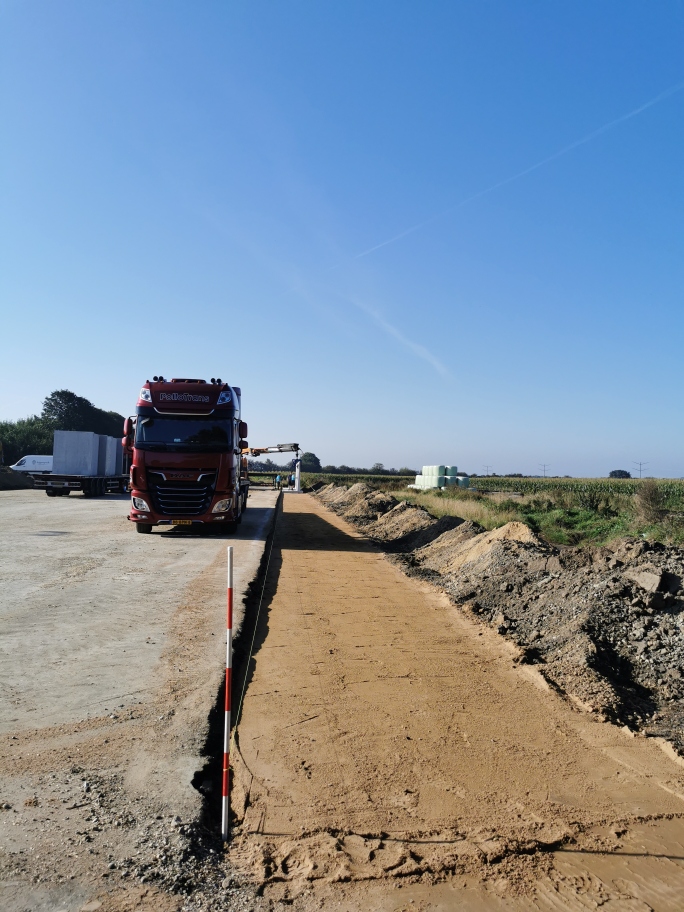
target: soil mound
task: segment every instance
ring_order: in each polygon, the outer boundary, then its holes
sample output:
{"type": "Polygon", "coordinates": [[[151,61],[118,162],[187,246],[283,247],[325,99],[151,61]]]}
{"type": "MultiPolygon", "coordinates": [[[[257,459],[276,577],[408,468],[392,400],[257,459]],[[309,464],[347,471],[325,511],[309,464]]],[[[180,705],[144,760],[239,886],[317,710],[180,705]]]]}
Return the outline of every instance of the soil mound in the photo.
{"type": "MultiPolygon", "coordinates": [[[[459,517],[449,516],[444,516],[427,527],[406,533],[393,541],[385,541],[383,547],[388,551],[403,553],[414,552],[429,545],[447,533],[463,526],[476,526],[478,531],[482,531],[480,527],[472,523],[467,523],[459,517]]],[[[367,534],[374,535],[371,529],[367,534]]]]}
{"type": "Polygon", "coordinates": [[[377,521],[381,516],[396,505],[397,501],[389,495],[372,489],[364,483],[358,483],[348,488],[332,484],[318,491],[316,496],[337,513],[345,518],[362,525],[377,521]]]}
{"type": "Polygon", "coordinates": [[[368,533],[376,540],[389,542],[401,539],[409,534],[430,528],[439,522],[424,509],[402,501],[375,523],[368,533]]]}
{"type": "Polygon", "coordinates": [[[544,547],[541,542],[528,526],[519,522],[512,522],[490,532],[486,532],[472,522],[468,528],[458,527],[416,554],[416,561],[424,565],[426,569],[431,569],[443,574],[455,574],[467,564],[479,562],[483,565],[480,569],[484,572],[484,565],[493,561],[502,550],[501,543],[508,542],[522,542],[531,544],[540,548],[544,547]]]}
{"type": "Polygon", "coordinates": [[[440,573],[445,572],[450,563],[466,544],[470,540],[485,531],[478,524],[471,521],[461,521],[458,525],[440,535],[433,540],[417,547],[414,556],[414,562],[422,568],[440,573]]]}
{"type": "Polygon", "coordinates": [[[364,492],[355,498],[345,509],[343,515],[347,518],[362,523],[368,523],[376,521],[396,505],[397,501],[392,497],[382,492],[374,492],[367,494],[364,492]]]}

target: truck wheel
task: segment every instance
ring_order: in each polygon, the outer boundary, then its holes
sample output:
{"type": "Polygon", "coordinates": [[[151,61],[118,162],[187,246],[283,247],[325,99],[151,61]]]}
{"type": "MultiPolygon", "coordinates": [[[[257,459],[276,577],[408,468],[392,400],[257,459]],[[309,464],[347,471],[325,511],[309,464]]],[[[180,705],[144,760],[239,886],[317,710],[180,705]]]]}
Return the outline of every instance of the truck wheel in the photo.
{"type": "Polygon", "coordinates": [[[48,497],[55,497],[57,492],[53,489],[48,489],[50,488],[46,489],[46,493],[48,497]]]}
{"type": "Polygon", "coordinates": [[[84,497],[89,497],[93,496],[93,493],[90,481],[84,481],[82,484],[82,492],[84,497]]]}
{"type": "Polygon", "coordinates": [[[144,534],[152,532],[152,525],[144,523],[136,523],[136,528],[138,533],[144,534]]]}
{"type": "Polygon", "coordinates": [[[70,489],[63,489],[61,493],[63,496],[67,496],[70,495],[71,491],[70,489]]]}

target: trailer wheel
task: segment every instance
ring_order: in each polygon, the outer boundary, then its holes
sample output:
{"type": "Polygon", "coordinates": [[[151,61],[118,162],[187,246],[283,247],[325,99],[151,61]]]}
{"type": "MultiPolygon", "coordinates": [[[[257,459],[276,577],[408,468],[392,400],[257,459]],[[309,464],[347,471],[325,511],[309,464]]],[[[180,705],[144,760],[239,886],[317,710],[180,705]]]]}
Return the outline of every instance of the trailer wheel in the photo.
{"type": "Polygon", "coordinates": [[[84,497],[89,497],[93,496],[93,492],[91,487],[91,483],[88,481],[82,481],[82,492],[84,497]]]}
{"type": "Polygon", "coordinates": [[[47,488],[46,493],[48,497],[55,497],[57,492],[53,489],[47,488]]]}
{"type": "Polygon", "coordinates": [[[138,533],[145,534],[152,532],[152,525],[144,523],[136,523],[136,528],[138,533]]]}

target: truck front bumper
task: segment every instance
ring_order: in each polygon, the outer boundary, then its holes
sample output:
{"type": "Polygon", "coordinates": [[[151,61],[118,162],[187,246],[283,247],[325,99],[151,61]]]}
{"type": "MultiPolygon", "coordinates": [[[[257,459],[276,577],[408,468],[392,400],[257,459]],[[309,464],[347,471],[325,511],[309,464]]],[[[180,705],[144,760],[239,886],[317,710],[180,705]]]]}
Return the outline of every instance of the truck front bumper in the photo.
{"type": "Polygon", "coordinates": [[[150,492],[132,490],[131,495],[131,509],[127,518],[132,522],[150,525],[219,525],[236,521],[239,515],[234,506],[235,499],[226,494],[216,495],[212,500],[211,508],[204,513],[194,516],[181,515],[177,516],[159,513],[152,509],[137,509],[134,502],[136,498],[143,501],[150,507],[150,492]],[[228,509],[219,513],[213,513],[212,508],[217,501],[231,499],[231,505],[228,509]]]}

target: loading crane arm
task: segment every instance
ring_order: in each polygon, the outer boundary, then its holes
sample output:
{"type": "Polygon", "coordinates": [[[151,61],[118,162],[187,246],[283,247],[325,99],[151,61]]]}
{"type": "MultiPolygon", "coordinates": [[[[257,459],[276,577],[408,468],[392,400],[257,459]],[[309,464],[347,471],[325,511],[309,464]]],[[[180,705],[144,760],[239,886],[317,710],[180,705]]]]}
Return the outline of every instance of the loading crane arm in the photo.
{"type": "Polygon", "coordinates": [[[299,443],[288,443],[267,447],[249,447],[242,450],[244,463],[246,467],[246,455],[248,454],[253,457],[260,456],[264,454],[277,453],[285,453],[290,452],[295,453],[296,462],[295,471],[295,485],[294,490],[297,494],[301,492],[301,479],[300,475],[301,471],[300,452],[301,449],[299,443]]]}
{"type": "Polygon", "coordinates": [[[293,452],[298,454],[301,448],[298,443],[288,443],[265,447],[250,447],[243,450],[243,454],[248,454],[253,457],[271,453],[280,453],[293,452]]]}

